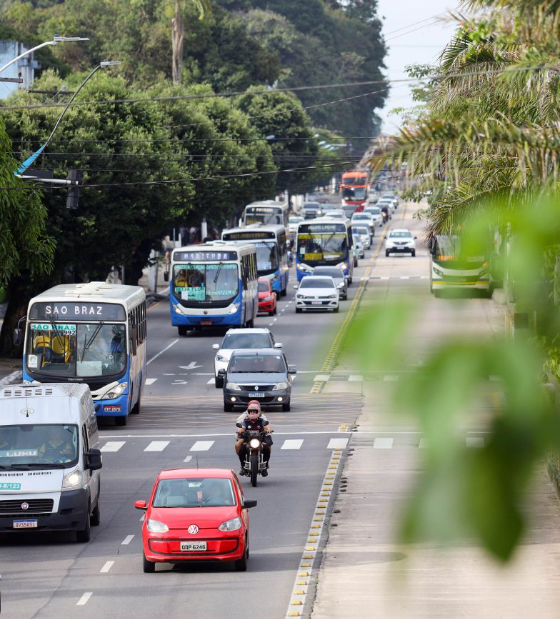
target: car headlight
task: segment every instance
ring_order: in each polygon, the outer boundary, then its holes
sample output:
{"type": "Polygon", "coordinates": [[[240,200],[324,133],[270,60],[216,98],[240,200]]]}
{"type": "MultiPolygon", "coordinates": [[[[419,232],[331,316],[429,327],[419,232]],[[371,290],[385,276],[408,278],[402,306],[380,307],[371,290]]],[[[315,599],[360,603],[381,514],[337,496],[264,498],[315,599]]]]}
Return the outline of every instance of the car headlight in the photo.
{"type": "Polygon", "coordinates": [[[230,314],[234,314],[238,311],[240,303],[233,303],[229,311],[230,314]]]}
{"type": "Polygon", "coordinates": [[[286,382],[279,382],[273,387],[273,391],[276,390],[283,390],[288,388],[288,383],[286,382]]]}
{"type": "Polygon", "coordinates": [[[336,299],[338,298],[338,294],[333,294],[328,297],[331,299],[336,299]]]}
{"type": "Polygon", "coordinates": [[[255,449],[259,448],[261,443],[259,439],[255,438],[254,438],[250,440],[250,447],[254,449],[255,449]]]}
{"type": "Polygon", "coordinates": [[[156,520],[148,519],[146,523],[147,530],[154,533],[165,533],[169,531],[169,527],[165,524],[156,520]]]}
{"type": "Polygon", "coordinates": [[[76,488],[82,485],[82,479],[83,481],[82,472],[77,469],[72,471],[65,474],[63,478],[62,485],[62,489],[69,489],[76,488]]]}
{"type": "Polygon", "coordinates": [[[434,267],[433,270],[435,274],[441,277],[445,276],[444,275],[443,272],[438,269],[434,267]]]}
{"type": "Polygon", "coordinates": [[[299,265],[299,269],[302,271],[306,272],[311,273],[313,272],[313,268],[304,263],[300,263],[299,265]]]}
{"type": "Polygon", "coordinates": [[[344,282],[340,282],[337,286],[337,288],[342,289],[344,286],[344,282]]]}
{"type": "Polygon", "coordinates": [[[268,302],[272,300],[272,297],[270,296],[265,296],[267,297],[263,298],[263,301],[268,302]]]}
{"type": "Polygon", "coordinates": [[[242,520],[238,517],[229,520],[221,524],[218,528],[221,531],[235,531],[241,529],[242,525],[242,520]]]}
{"type": "Polygon", "coordinates": [[[222,355],[218,354],[216,356],[216,361],[223,362],[227,362],[228,360],[228,358],[222,355]]]}
{"type": "Polygon", "coordinates": [[[349,265],[345,262],[341,262],[336,266],[345,270],[347,270],[349,265]]]}
{"type": "Polygon", "coordinates": [[[226,385],[226,389],[227,389],[235,391],[241,391],[241,389],[239,385],[234,383],[227,382],[226,385]]]}
{"type": "Polygon", "coordinates": [[[112,388],[102,396],[101,400],[114,399],[120,397],[126,390],[128,386],[128,382],[124,382],[119,384],[113,388],[112,388]]]}
{"type": "Polygon", "coordinates": [[[296,297],[298,299],[304,299],[305,297],[305,296],[301,294],[297,294],[296,297]]]}

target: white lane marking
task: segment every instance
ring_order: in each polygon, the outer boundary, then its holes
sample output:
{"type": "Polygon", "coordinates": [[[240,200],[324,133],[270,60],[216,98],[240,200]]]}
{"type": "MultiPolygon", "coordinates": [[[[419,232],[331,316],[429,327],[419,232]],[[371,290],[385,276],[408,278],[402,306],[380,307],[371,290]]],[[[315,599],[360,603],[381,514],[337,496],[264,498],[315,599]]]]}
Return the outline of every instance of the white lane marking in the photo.
{"type": "Polygon", "coordinates": [[[403,280],[408,280],[411,278],[408,276],[401,276],[400,279],[403,280]]]}
{"type": "Polygon", "coordinates": [[[149,386],[156,382],[157,380],[157,378],[147,378],[145,382],[145,384],[149,386]]]}
{"type": "Polygon", "coordinates": [[[484,446],[484,438],[482,437],[467,437],[466,440],[466,447],[469,448],[483,448],[484,446]]]}
{"type": "Polygon", "coordinates": [[[176,379],[171,385],[174,386],[187,385],[188,383],[187,381],[183,380],[176,379]]]}
{"type": "Polygon", "coordinates": [[[203,365],[198,365],[197,362],[190,362],[188,366],[179,366],[179,368],[186,370],[193,370],[197,368],[201,368],[202,366],[203,365]]]}
{"type": "Polygon", "coordinates": [[[143,450],[146,452],[160,452],[164,450],[170,442],[168,441],[153,441],[143,450]]]}
{"type": "Polygon", "coordinates": [[[304,440],[302,439],[297,439],[295,440],[285,440],[281,448],[283,450],[298,450],[300,449],[302,445],[304,440]]]}
{"type": "Polygon", "coordinates": [[[190,462],[191,461],[193,457],[190,455],[186,457],[183,462],[186,463],[190,462]]]}
{"type": "Polygon", "coordinates": [[[135,535],[128,535],[122,542],[121,544],[124,545],[129,545],[130,543],[133,539],[135,535]]]}
{"type": "Polygon", "coordinates": [[[351,382],[363,382],[364,380],[364,379],[363,375],[351,375],[348,377],[348,381],[351,382]]]}
{"type": "Polygon", "coordinates": [[[190,449],[190,451],[208,451],[212,446],[215,442],[213,441],[197,441],[190,449]]]}
{"type": "Polygon", "coordinates": [[[114,561],[107,561],[103,566],[100,571],[100,573],[108,573],[114,564],[114,561]]]}
{"type": "Polygon", "coordinates": [[[329,449],[345,449],[348,443],[348,438],[331,438],[327,447],[329,449]]]}
{"type": "Polygon", "coordinates": [[[140,522],[146,521],[145,520],[145,514],[140,518],[140,522]]]}
{"type": "Polygon", "coordinates": [[[215,379],[213,376],[207,383],[207,385],[213,384],[214,386],[215,384],[215,379]]]}
{"type": "MultiPolygon", "coordinates": [[[[374,435],[385,434],[389,432],[393,435],[421,435],[424,431],[402,431],[394,430],[381,432],[379,431],[337,431],[338,427],[334,428],[330,430],[320,431],[275,431],[275,436],[284,435],[288,436],[309,435],[322,435],[326,434],[333,435],[347,435],[351,434],[360,435],[374,435]]],[[[105,438],[111,437],[128,438],[138,438],[151,439],[156,437],[177,438],[191,438],[214,437],[232,437],[231,431],[227,433],[186,434],[168,434],[132,435],[102,436],[105,438]]],[[[477,435],[490,434],[490,431],[471,431],[477,433],[477,435]]]]}
{"type": "Polygon", "coordinates": [[[422,438],[419,443],[418,447],[421,449],[427,449],[429,445],[428,442],[427,438],[422,438]]]}
{"type": "Polygon", "coordinates": [[[273,322],[275,322],[279,319],[277,318],[275,318],[274,317],[273,322]]]}
{"type": "Polygon", "coordinates": [[[118,452],[121,448],[126,442],[122,441],[109,441],[101,448],[101,452],[118,452]]]}
{"type": "Polygon", "coordinates": [[[162,373],[164,377],[165,376],[176,376],[177,373],[162,373]]]}
{"type": "Polygon", "coordinates": [[[315,376],[314,381],[315,382],[326,382],[330,379],[330,375],[328,374],[319,374],[315,376]]]}
{"type": "Polygon", "coordinates": [[[383,381],[386,382],[390,382],[397,381],[399,380],[399,376],[395,375],[387,375],[383,377],[383,381]]]}
{"type": "Polygon", "coordinates": [[[85,592],[82,596],[77,603],[77,606],[82,606],[86,605],[86,604],[90,598],[92,596],[93,592],[85,592]]]}
{"type": "Polygon", "coordinates": [[[393,438],[376,438],[374,441],[373,448],[376,449],[391,449],[393,445],[393,438]]]}
{"type": "Polygon", "coordinates": [[[173,346],[180,340],[176,339],[149,360],[148,359],[147,365],[148,365],[173,346]]]}
{"type": "Polygon", "coordinates": [[[381,275],[380,280],[388,280],[391,278],[388,276],[382,276],[381,275]]]}

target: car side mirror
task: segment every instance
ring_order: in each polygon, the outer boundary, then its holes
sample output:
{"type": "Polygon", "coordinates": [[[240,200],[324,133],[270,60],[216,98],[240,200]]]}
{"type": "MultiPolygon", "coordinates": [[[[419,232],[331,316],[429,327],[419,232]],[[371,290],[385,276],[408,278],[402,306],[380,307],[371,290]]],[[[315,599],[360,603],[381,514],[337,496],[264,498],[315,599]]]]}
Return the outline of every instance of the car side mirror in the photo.
{"type": "Polygon", "coordinates": [[[13,331],[13,344],[16,348],[17,347],[21,345],[23,340],[23,330],[20,328],[15,328],[13,331]]]}
{"type": "Polygon", "coordinates": [[[218,350],[220,349],[220,345],[218,344],[213,344],[211,349],[218,350]]]}
{"type": "Polygon", "coordinates": [[[86,469],[93,470],[98,470],[102,468],[102,457],[100,449],[91,448],[86,454],[86,469]]]}
{"type": "Polygon", "coordinates": [[[297,367],[295,366],[288,366],[288,374],[294,375],[297,374],[297,367]]]}
{"type": "Polygon", "coordinates": [[[417,239],[417,236],[414,236],[414,239],[417,239]]]}
{"type": "Polygon", "coordinates": [[[224,368],[218,370],[218,376],[223,377],[227,376],[226,375],[226,369],[222,369],[224,368]]]}
{"type": "Polygon", "coordinates": [[[299,287],[299,285],[298,284],[294,284],[293,288],[297,290],[299,287]]]}
{"type": "Polygon", "coordinates": [[[147,502],[144,500],[138,500],[140,501],[135,501],[134,506],[137,509],[143,510],[147,510],[147,502]]]}
{"type": "Polygon", "coordinates": [[[283,344],[281,343],[275,343],[274,346],[275,349],[279,349],[283,348],[283,344]]]}
{"type": "Polygon", "coordinates": [[[257,506],[257,500],[244,499],[243,502],[243,506],[241,506],[245,509],[253,508],[257,506]]]}

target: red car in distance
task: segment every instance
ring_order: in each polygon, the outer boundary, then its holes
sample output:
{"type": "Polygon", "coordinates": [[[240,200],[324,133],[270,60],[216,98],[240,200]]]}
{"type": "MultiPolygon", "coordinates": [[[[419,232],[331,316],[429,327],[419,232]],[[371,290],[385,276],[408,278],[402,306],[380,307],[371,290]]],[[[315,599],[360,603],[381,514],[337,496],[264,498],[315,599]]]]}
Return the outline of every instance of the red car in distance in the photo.
{"type": "Polygon", "coordinates": [[[262,277],[258,279],[258,309],[259,313],[268,313],[269,315],[273,315],[277,314],[277,295],[272,289],[270,279],[262,277]]]}
{"type": "Polygon", "coordinates": [[[242,488],[234,471],[226,469],[174,469],[161,471],[156,480],[149,501],[135,501],[135,508],[146,511],[142,529],[143,551],[143,569],[145,573],[154,573],[157,563],[175,563],[195,561],[219,561],[234,562],[236,571],[246,571],[249,554],[249,518],[248,509],[257,505],[257,500],[245,500],[242,488]]]}

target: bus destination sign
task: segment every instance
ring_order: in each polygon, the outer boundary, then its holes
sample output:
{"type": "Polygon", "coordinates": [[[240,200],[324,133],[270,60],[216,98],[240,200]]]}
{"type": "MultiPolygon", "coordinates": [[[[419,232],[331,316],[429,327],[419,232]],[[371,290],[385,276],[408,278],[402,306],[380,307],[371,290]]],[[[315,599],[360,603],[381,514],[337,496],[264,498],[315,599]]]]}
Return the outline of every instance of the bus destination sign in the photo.
{"type": "Polygon", "coordinates": [[[248,230],[246,231],[239,231],[227,233],[223,234],[224,241],[252,240],[259,239],[274,239],[276,234],[272,231],[252,230],[248,230]]]}
{"type": "Polygon", "coordinates": [[[213,251],[194,251],[190,252],[174,252],[173,257],[173,261],[178,262],[196,262],[219,261],[229,261],[238,260],[237,252],[233,251],[223,251],[219,252],[213,251]]]}
{"type": "Polygon", "coordinates": [[[247,213],[252,213],[250,214],[259,213],[263,213],[267,214],[276,213],[282,208],[278,206],[248,206],[246,209],[247,213]]]}
{"type": "Polygon", "coordinates": [[[311,233],[315,234],[326,233],[324,234],[339,232],[344,233],[346,230],[346,226],[343,222],[339,223],[322,223],[304,224],[302,223],[299,225],[298,234],[307,234],[311,233]]]}
{"type": "Polygon", "coordinates": [[[71,320],[117,321],[122,321],[126,320],[126,313],[124,307],[118,304],[85,302],[81,301],[61,301],[59,302],[38,302],[33,304],[29,313],[29,319],[34,320],[48,320],[57,321],[62,320],[66,321],[71,320]]]}

